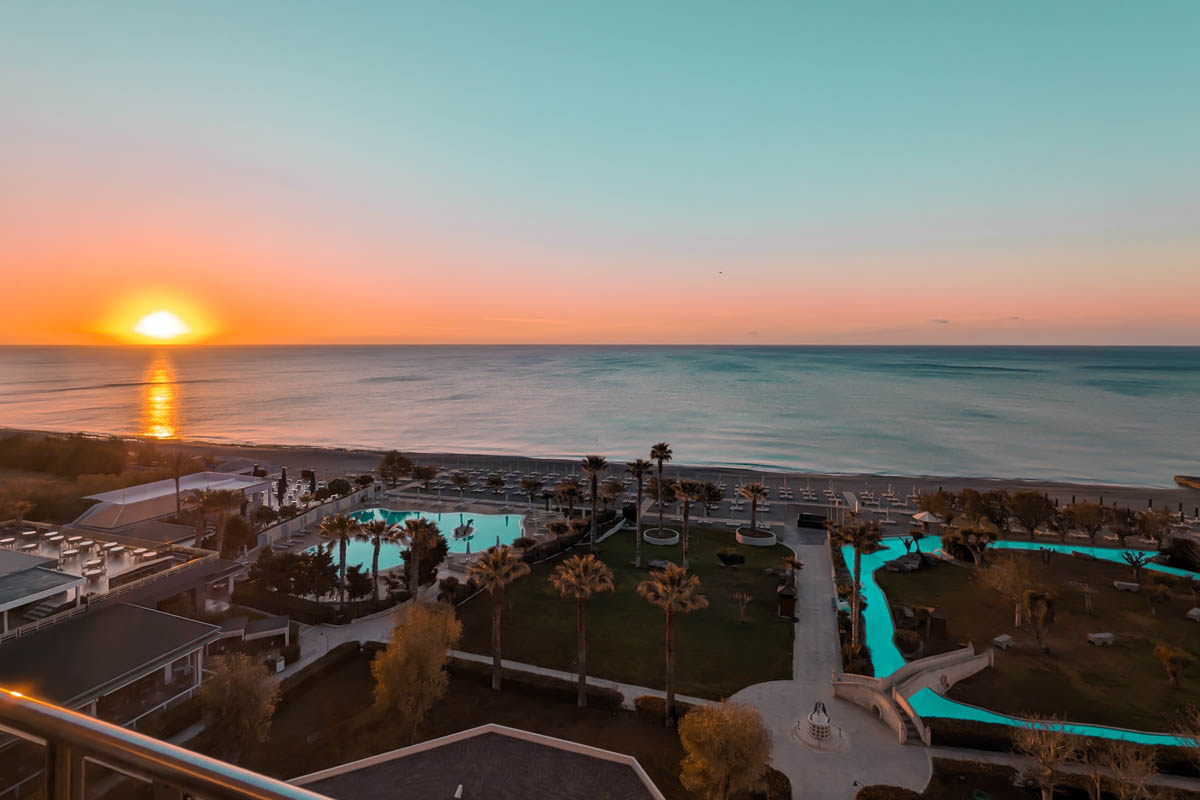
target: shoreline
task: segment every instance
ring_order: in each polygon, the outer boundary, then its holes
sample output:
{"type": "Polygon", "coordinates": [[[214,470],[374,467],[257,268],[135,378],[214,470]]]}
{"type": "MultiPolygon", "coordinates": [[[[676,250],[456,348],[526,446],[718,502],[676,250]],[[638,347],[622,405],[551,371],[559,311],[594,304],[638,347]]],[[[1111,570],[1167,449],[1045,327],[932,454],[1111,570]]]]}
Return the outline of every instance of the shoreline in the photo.
{"type": "MultiPolygon", "coordinates": [[[[1141,509],[1153,501],[1154,507],[1185,508],[1200,506],[1200,491],[1174,486],[1157,487],[1122,484],[970,476],[894,475],[875,473],[837,473],[726,465],[696,465],[681,461],[670,461],[664,470],[674,474],[705,475],[749,479],[792,480],[795,486],[806,483],[817,489],[832,483],[837,491],[858,491],[866,485],[894,484],[898,493],[905,494],[914,487],[920,492],[945,488],[954,492],[966,488],[1040,491],[1066,505],[1074,496],[1079,502],[1103,500],[1105,504],[1141,509]]],[[[132,442],[151,441],[161,446],[186,451],[198,457],[257,460],[268,467],[286,467],[297,474],[302,469],[315,469],[318,479],[373,472],[386,448],[339,447],[297,444],[227,443],[198,439],[161,439],[132,435],[118,435],[120,439],[132,442]]],[[[578,458],[498,454],[400,450],[413,461],[461,467],[465,469],[537,464],[540,470],[562,468],[564,473],[578,466],[578,458]]],[[[65,435],[78,432],[0,427],[0,434],[65,435]]],[[[88,435],[107,436],[112,434],[84,432],[88,435]]],[[[613,464],[626,463],[614,457],[613,464]]]]}

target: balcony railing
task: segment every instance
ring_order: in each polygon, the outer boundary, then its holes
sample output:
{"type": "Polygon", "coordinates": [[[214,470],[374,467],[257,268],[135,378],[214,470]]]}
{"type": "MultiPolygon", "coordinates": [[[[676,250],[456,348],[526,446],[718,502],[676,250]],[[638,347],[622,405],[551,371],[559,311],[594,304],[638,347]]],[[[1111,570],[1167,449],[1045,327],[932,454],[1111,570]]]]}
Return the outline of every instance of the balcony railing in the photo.
{"type": "Polygon", "coordinates": [[[42,777],[45,800],[83,800],[86,795],[85,762],[91,762],[152,785],[155,798],[200,798],[215,800],[329,800],[324,796],[187,750],[108,723],[6,690],[0,690],[0,729],[21,738],[44,746],[45,767],[42,777]]]}

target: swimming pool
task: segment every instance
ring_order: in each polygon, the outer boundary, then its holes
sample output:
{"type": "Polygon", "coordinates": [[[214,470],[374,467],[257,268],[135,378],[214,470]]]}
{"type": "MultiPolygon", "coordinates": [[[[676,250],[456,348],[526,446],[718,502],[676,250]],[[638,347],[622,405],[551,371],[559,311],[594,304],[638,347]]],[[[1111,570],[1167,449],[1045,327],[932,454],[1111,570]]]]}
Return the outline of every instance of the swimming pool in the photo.
{"type": "MultiPolygon", "coordinates": [[[[867,604],[863,610],[865,643],[870,649],[876,677],[886,677],[907,663],[892,639],[895,631],[890,611],[884,594],[875,581],[875,572],[888,561],[904,554],[903,542],[898,538],[885,538],[876,552],[862,555],[862,595],[867,604]]],[[[1021,720],[947,698],[926,687],[909,698],[914,710],[921,716],[961,719],[1014,726],[1025,723],[1021,720]]],[[[1094,725],[1067,723],[1062,727],[1069,732],[1101,738],[1125,739],[1143,744],[1164,745],[1177,745],[1181,743],[1175,735],[1125,730],[1094,725]]],[[[1104,560],[1122,563],[1121,549],[1002,540],[991,545],[997,549],[1037,550],[1045,547],[1060,553],[1084,552],[1104,560]]],[[[1147,564],[1145,568],[1176,575],[1200,577],[1198,573],[1156,564],[1147,564]]],[[[921,542],[926,553],[941,546],[941,537],[927,535],[921,542]]],[[[853,570],[854,551],[852,547],[845,545],[841,549],[847,565],[853,570]]]]}
{"type": "MultiPolygon", "coordinates": [[[[364,523],[382,519],[390,525],[403,525],[405,519],[423,518],[435,523],[446,538],[450,553],[478,552],[497,544],[509,544],[523,535],[522,514],[504,514],[498,515],[457,512],[397,511],[379,508],[373,508],[353,512],[352,516],[364,523]],[[471,535],[461,538],[454,535],[454,529],[469,523],[475,530],[471,535]]],[[[361,564],[370,568],[374,548],[369,542],[351,541],[347,547],[347,565],[361,564]]],[[[399,545],[385,541],[381,547],[379,567],[382,571],[402,564],[401,549],[399,545]]]]}

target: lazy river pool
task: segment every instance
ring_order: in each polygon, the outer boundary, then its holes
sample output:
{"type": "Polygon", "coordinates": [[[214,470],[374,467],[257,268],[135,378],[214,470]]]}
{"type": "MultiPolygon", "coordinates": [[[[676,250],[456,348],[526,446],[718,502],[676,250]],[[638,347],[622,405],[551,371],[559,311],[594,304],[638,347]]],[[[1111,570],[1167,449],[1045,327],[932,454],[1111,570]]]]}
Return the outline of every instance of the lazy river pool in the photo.
{"type": "MultiPolygon", "coordinates": [[[[876,677],[886,677],[907,663],[894,642],[894,625],[885,596],[875,580],[875,572],[888,561],[905,553],[900,538],[886,538],[881,541],[881,549],[873,553],[862,555],[862,595],[867,604],[864,610],[864,640],[870,650],[876,677]]],[[[1022,720],[952,700],[926,688],[915,693],[910,699],[913,709],[921,716],[959,719],[1014,726],[1024,724],[1022,720]]],[[[1061,727],[1068,732],[1102,738],[1123,739],[1149,745],[1179,745],[1179,738],[1172,734],[1143,732],[1083,724],[1066,723],[1061,727]]],[[[1045,547],[1060,553],[1083,552],[1100,559],[1124,564],[1120,549],[1078,545],[1003,540],[992,544],[995,549],[1038,550],[1045,547]]],[[[1175,575],[1200,577],[1200,573],[1148,563],[1145,568],[1175,575]]],[[[926,536],[921,542],[926,552],[941,547],[940,536],[926,536]]],[[[841,548],[847,565],[853,569],[854,549],[847,545],[841,548]]]]}

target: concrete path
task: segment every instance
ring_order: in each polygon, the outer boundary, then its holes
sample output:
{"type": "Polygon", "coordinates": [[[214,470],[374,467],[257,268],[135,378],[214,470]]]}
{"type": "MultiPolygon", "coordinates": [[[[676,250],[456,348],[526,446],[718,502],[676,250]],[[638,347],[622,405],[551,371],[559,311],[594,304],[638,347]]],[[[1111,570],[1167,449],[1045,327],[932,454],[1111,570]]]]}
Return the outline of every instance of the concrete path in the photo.
{"type": "Polygon", "coordinates": [[[851,703],[832,697],[832,673],[840,668],[830,560],[823,533],[812,533],[787,525],[782,539],[805,565],[797,581],[797,619],[794,633],[793,680],[755,684],[736,693],[730,700],[756,707],[773,736],[773,765],[792,780],[793,797],[808,800],[852,800],[860,786],[876,783],[904,786],[921,792],[928,783],[932,773],[928,751],[923,747],[899,744],[892,732],[867,711],[851,703]],[[816,701],[824,701],[832,721],[843,729],[847,743],[833,752],[817,752],[793,737],[793,729],[798,721],[806,721],[816,701]]]}

